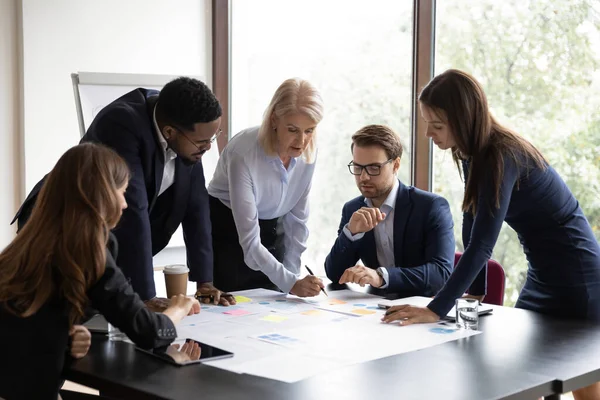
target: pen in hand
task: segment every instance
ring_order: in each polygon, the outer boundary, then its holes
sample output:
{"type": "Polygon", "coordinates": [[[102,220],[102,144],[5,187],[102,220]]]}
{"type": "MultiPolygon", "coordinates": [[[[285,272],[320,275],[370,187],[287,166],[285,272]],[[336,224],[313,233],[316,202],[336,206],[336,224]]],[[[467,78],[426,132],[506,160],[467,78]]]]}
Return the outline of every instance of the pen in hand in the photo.
{"type": "MultiPolygon", "coordinates": [[[[313,272],[311,270],[306,264],[305,267],[309,273],[310,275],[315,276],[313,272]]],[[[321,290],[328,298],[328,295],[324,289],[325,288],[321,288],[321,290]]]]}

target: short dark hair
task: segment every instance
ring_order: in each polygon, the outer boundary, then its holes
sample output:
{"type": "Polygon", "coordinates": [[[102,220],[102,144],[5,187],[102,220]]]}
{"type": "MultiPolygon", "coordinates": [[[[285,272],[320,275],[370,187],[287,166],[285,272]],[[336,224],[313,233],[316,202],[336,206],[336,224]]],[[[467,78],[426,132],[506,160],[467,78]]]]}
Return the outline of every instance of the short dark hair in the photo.
{"type": "Polygon", "coordinates": [[[173,124],[185,130],[193,130],[193,125],[197,123],[206,123],[214,121],[222,115],[222,109],[217,99],[208,86],[199,80],[187,77],[179,77],[167,83],[160,92],[156,108],[157,116],[166,124],[173,124]]]}
{"type": "Polygon", "coordinates": [[[382,125],[367,125],[356,132],[352,137],[351,152],[355,145],[361,147],[378,146],[384,149],[389,159],[401,158],[403,151],[403,147],[397,134],[389,127],[382,125]]]}

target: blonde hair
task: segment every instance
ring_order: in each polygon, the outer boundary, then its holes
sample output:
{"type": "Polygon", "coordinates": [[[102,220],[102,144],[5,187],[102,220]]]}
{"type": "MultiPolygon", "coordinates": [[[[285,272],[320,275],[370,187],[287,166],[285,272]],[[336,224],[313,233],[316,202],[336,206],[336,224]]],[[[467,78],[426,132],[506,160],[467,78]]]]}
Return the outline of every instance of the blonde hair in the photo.
{"type": "MultiPolygon", "coordinates": [[[[277,136],[275,131],[271,125],[271,117],[280,118],[291,113],[302,113],[312,120],[317,124],[322,120],[324,111],[323,102],[321,96],[315,87],[307,81],[299,78],[292,78],[284,81],[277,89],[269,105],[264,114],[262,123],[259,129],[258,139],[265,152],[269,155],[277,155],[277,136]]],[[[313,163],[316,155],[316,131],[302,156],[307,163],[313,163]]]]}

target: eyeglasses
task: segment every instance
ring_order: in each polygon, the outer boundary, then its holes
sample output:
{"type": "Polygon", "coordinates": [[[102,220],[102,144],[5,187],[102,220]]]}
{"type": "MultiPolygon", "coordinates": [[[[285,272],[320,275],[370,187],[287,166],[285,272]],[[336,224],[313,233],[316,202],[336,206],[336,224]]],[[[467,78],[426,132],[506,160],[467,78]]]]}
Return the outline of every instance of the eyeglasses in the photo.
{"type": "Polygon", "coordinates": [[[355,163],[352,161],[348,164],[348,168],[351,174],[357,176],[361,175],[364,169],[369,176],[378,176],[381,172],[381,168],[385,165],[393,161],[393,159],[389,159],[383,163],[377,164],[362,165],[355,163]]]}
{"type": "Polygon", "coordinates": [[[203,147],[207,145],[207,144],[211,144],[215,142],[217,138],[221,135],[222,131],[221,127],[210,139],[195,142],[188,137],[180,127],[174,126],[174,128],[178,130],[186,139],[200,151],[204,151],[203,147]]]}

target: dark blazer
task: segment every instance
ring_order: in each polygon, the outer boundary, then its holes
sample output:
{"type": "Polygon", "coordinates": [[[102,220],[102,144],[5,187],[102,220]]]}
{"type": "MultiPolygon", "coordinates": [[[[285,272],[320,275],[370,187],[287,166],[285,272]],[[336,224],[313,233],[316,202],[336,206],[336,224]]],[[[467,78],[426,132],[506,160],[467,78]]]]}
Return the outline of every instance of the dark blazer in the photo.
{"type": "MultiPolygon", "coordinates": [[[[394,248],[395,268],[388,268],[389,276],[388,291],[401,292],[406,295],[419,295],[430,296],[435,294],[444,284],[452,272],[455,248],[452,218],[448,203],[443,197],[405,185],[400,182],[394,210],[394,248]]],[[[366,232],[363,238],[353,242],[346,237],[343,230],[354,212],[366,206],[362,195],[344,204],[337,238],[325,262],[325,269],[328,277],[336,284],[345,270],[355,265],[360,258],[368,268],[376,269],[380,266],[377,257],[374,230],[366,232]]]]}
{"type": "MultiPolygon", "coordinates": [[[[463,238],[465,250],[452,275],[445,286],[427,306],[439,316],[445,315],[452,307],[456,298],[460,297],[470,285],[469,293],[475,295],[486,294],[486,265],[491,256],[504,221],[515,230],[528,262],[526,278],[515,307],[522,308],[563,318],[576,318],[600,321],[600,246],[578,202],[562,178],[550,165],[540,168],[530,159],[523,156],[519,165],[512,157],[504,156],[503,163],[504,167],[499,196],[499,207],[495,208],[494,188],[489,174],[484,174],[477,201],[478,207],[475,216],[470,212],[464,213],[463,238]]],[[[471,168],[469,161],[463,161],[464,178],[467,182],[471,168]]]]}
{"type": "MultiPolygon", "coordinates": [[[[187,167],[178,156],[176,160],[174,184],[157,199],[163,174],[165,160],[153,123],[153,113],[158,96],[157,91],[140,88],[126,94],[101,110],[80,142],[98,142],[110,147],[122,156],[129,166],[132,176],[125,196],[128,206],[114,232],[120,244],[121,250],[117,262],[130,281],[135,291],[145,300],[155,297],[152,257],[166,246],[175,230],[182,224],[185,238],[188,265],[190,269],[190,280],[200,282],[212,282],[213,260],[211,228],[207,193],[202,162],[187,167]]],[[[38,193],[43,184],[43,180],[34,187],[15,217],[21,227],[28,218],[38,193]]]]}
{"type": "MultiPolygon", "coordinates": [[[[63,300],[55,297],[48,301],[33,317],[21,318],[8,313],[0,306],[0,397],[7,400],[18,399],[49,399],[56,400],[62,379],[61,375],[65,362],[71,359],[67,354],[69,337],[68,306],[63,300]]],[[[149,311],[139,297],[133,290],[120,270],[115,264],[116,242],[112,236],[108,247],[105,273],[87,293],[91,305],[102,313],[109,322],[125,332],[132,341],[143,348],[154,348],[168,346],[177,336],[175,328],[171,320],[164,315],[149,311]]]]}

